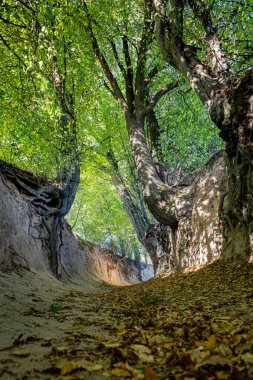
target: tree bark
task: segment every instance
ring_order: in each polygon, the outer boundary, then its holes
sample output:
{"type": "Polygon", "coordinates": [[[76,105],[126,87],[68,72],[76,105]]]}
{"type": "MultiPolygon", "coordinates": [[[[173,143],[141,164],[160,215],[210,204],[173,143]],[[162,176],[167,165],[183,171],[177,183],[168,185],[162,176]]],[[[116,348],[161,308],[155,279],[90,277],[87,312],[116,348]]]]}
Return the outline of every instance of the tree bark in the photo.
{"type": "Polygon", "coordinates": [[[221,216],[223,221],[224,233],[224,241],[223,252],[224,256],[248,257],[253,249],[252,241],[253,227],[253,70],[251,69],[238,79],[236,84],[227,96],[229,97],[231,108],[230,114],[224,122],[224,126],[221,133],[226,145],[228,176],[227,192],[221,205],[221,216]]]}
{"type": "Polygon", "coordinates": [[[100,47],[99,42],[93,29],[93,21],[88,8],[84,3],[88,22],[86,29],[90,40],[93,51],[104,73],[106,79],[105,86],[110,93],[119,103],[124,114],[132,153],[135,163],[145,202],[152,215],[162,224],[169,226],[174,231],[177,229],[179,221],[187,212],[189,205],[186,190],[182,191],[174,188],[163,182],[157,171],[156,167],[149,150],[145,135],[145,120],[153,111],[160,98],[178,86],[178,82],[170,83],[156,92],[153,96],[149,96],[148,86],[152,78],[156,75],[157,71],[155,69],[148,72],[147,55],[153,36],[152,4],[152,0],[145,0],[143,22],[143,26],[136,51],[136,56],[130,56],[131,51],[128,46],[128,39],[124,34],[123,39],[123,50],[120,55],[118,52],[118,45],[111,40],[112,51],[115,61],[121,75],[121,82],[115,76],[116,71],[110,66],[103,51],[100,47]],[[125,94],[121,89],[122,80],[125,85],[125,94]],[[120,59],[122,55],[125,59],[126,67],[120,59]],[[134,71],[134,62],[136,62],[135,67],[134,71]]]}
{"type": "Polygon", "coordinates": [[[187,210],[187,202],[181,202],[180,208],[177,208],[176,203],[176,199],[180,198],[180,194],[178,194],[178,189],[174,189],[163,182],[159,176],[149,151],[144,134],[144,117],[142,116],[138,118],[138,116],[126,114],[126,121],[131,147],[135,161],[137,170],[142,187],[144,199],[150,211],[159,222],[169,226],[173,229],[177,228],[179,219],[187,210]]]}
{"type": "Polygon", "coordinates": [[[220,214],[223,224],[223,236],[224,240],[222,256],[248,257],[252,250],[253,180],[252,171],[253,149],[253,69],[248,70],[242,74],[232,76],[229,70],[229,65],[222,47],[217,28],[213,25],[211,12],[204,2],[189,0],[194,16],[200,21],[206,33],[207,51],[207,63],[203,63],[197,56],[195,47],[184,42],[183,37],[183,18],[185,1],[170,0],[172,14],[167,14],[164,0],[152,0],[157,14],[156,28],[158,45],[161,53],[167,62],[182,73],[188,80],[192,88],[197,94],[202,102],[207,108],[211,118],[220,130],[220,136],[224,141],[227,158],[228,180],[226,192],[221,196],[220,214]]]}
{"type": "Polygon", "coordinates": [[[164,235],[166,235],[166,226],[158,224],[162,228],[155,228],[158,227],[150,222],[145,208],[142,199],[137,181],[137,178],[134,178],[135,184],[134,194],[130,191],[119,171],[118,165],[112,151],[107,153],[107,157],[111,165],[112,170],[111,175],[113,183],[121,199],[124,208],[129,217],[137,235],[139,241],[148,253],[153,265],[154,273],[155,275],[159,267],[159,255],[167,255],[168,251],[168,247],[164,241],[164,235]],[[161,235],[160,230],[164,230],[161,235]]]}

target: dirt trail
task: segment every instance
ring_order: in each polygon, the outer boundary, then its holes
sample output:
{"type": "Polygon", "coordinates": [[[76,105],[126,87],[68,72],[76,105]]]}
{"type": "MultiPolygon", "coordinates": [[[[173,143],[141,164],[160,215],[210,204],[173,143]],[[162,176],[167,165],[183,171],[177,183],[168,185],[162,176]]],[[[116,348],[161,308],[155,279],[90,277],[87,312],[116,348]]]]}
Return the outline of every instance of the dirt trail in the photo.
{"type": "Polygon", "coordinates": [[[132,287],[114,288],[100,283],[90,283],[89,288],[83,289],[61,283],[47,276],[24,271],[17,274],[1,274],[0,279],[1,309],[0,314],[0,375],[1,379],[122,379],[142,379],[146,380],[167,379],[191,380],[196,379],[253,379],[253,266],[248,264],[232,264],[228,262],[218,262],[192,273],[173,276],[163,276],[132,287]]]}
{"type": "MultiPolygon", "coordinates": [[[[101,310],[100,306],[103,301],[101,295],[113,289],[113,287],[96,281],[84,282],[85,288],[76,287],[68,284],[64,284],[45,274],[33,273],[29,271],[19,270],[18,273],[0,273],[0,377],[4,379],[32,379],[49,378],[53,376],[47,374],[47,369],[53,365],[50,356],[52,349],[57,353],[64,353],[64,349],[70,342],[70,336],[75,336],[75,331],[82,330],[87,336],[102,333],[106,325],[105,321],[108,317],[107,313],[101,310]]],[[[83,345],[84,350],[87,343],[87,338],[83,345]]]]}

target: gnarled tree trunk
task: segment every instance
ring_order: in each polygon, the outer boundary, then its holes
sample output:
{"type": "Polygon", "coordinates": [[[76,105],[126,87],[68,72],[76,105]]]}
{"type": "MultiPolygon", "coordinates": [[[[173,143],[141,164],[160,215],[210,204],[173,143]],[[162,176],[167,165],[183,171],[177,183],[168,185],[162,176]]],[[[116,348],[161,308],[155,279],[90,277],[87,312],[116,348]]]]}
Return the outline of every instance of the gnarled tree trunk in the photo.
{"type": "Polygon", "coordinates": [[[166,3],[162,0],[152,0],[158,17],[156,23],[157,39],[161,54],[169,64],[180,71],[189,81],[192,88],[197,94],[202,102],[207,108],[211,118],[221,131],[220,136],[225,141],[226,160],[228,172],[228,179],[226,191],[221,195],[220,214],[223,224],[223,256],[232,256],[236,258],[244,258],[248,257],[253,248],[252,244],[253,190],[252,164],[253,160],[253,68],[249,69],[242,74],[233,76],[229,69],[229,64],[221,45],[221,40],[218,33],[218,29],[213,24],[211,8],[201,1],[189,0],[189,4],[195,18],[201,23],[206,34],[205,38],[208,46],[206,60],[208,64],[198,58],[195,47],[184,42],[183,32],[184,24],[184,9],[187,3],[183,0],[170,0],[167,5],[171,6],[171,11],[166,12],[166,3]]]}

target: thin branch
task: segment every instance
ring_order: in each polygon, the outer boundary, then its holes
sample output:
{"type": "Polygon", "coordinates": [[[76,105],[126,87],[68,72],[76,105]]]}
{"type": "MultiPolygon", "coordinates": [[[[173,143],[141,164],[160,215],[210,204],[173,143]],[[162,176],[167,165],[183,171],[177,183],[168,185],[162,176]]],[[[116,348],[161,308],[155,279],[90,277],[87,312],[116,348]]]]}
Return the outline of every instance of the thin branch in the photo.
{"type": "Polygon", "coordinates": [[[23,25],[21,25],[17,24],[5,19],[1,16],[0,15],[0,20],[7,24],[12,25],[16,27],[23,28],[27,28],[27,26],[23,25]]]}
{"type": "Polygon", "coordinates": [[[8,49],[19,61],[20,62],[21,62],[24,67],[27,68],[27,66],[19,56],[19,55],[12,50],[10,46],[1,34],[0,35],[0,39],[1,39],[3,43],[8,49]]]}
{"type": "Polygon", "coordinates": [[[109,91],[112,96],[118,101],[118,98],[113,90],[105,80],[103,83],[105,88],[109,91]]]}
{"type": "Polygon", "coordinates": [[[123,51],[127,68],[127,72],[129,80],[132,81],[133,75],[133,70],[132,63],[129,50],[128,39],[126,33],[123,33],[122,37],[123,51]]]}
{"type": "Polygon", "coordinates": [[[185,0],[171,0],[172,10],[171,26],[173,38],[176,41],[182,42],[183,40],[183,14],[185,2],[185,0]]]}
{"type": "Polygon", "coordinates": [[[163,96],[177,87],[179,87],[179,82],[177,81],[178,82],[168,84],[163,88],[158,91],[153,97],[146,108],[145,112],[147,113],[151,111],[155,107],[158,102],[163,96]]]}
{"type": "Polygon", "coordinates": [[[111,45],[114,57],[117,63],[120,70],[124,77],[126,76],[126,72],[124,67],[119,57],[119,56],[116,46],[115,42],[111,40],[109,40],[110,45],[111,45]]]}
{"type": "Polygon", "coordinates": [[[126,93],[128,105],[130,112],[134,111],[133,107],[134,101],[134,86],[133,79],[134,77],[132,63],[129,49],[128,40],[126,33],[124,32],[121,38],[122,38],[123,51],[126,65],[127,69],[126,70],[126,75],[125,79],[126,87],[126,93]]]}
{"type": "Polygon", "coordinates": [[[105,57],[101,51],[96,37],[93,31],[92,26],[92,22],[91,17],[88,10],[87,3],[83,2],[88,20],[88,24],[86,28],[86,30],[90,38],[91,43],[93,51],[96,57],[99,62],[104,73],[112,88],[115,95],[120,103],[122,108],[125,109],[127,108],[127,104],[123,94],[116,79],[113,74],[109,66],[105,57]]]}
{"type": "Polygon", "coordinates": [[[191,7],[194,14],[200,21],[202,24],[204,29],[208,36],[210,36],[217,32],[217,27],[216,29],[213,25],[210,9],[210,8],[205,5],[203,1],[201,1],[189,0],[190,7],[191,7]]]}
{"type": "Polygon", "coordinates": [[[147,58],[147,54],[148,46],[151,40],[152,36],[151,20],[152,16],[152,0],[145,0],[145,10],[143,26],[141,40],[139,45],[138,54],[138,59],[136,73],[135,87],[136,95],[136,108],[141,110],[143,104],[144,96],[144,70],[147,58]]]}
{"type": "Polygon", "coordinates": [[[145,80],[146,85],[147,84],[157,75],[160,70],[160,65],[157,65],[153,67],[152,68],[148,74],[145,80]]]}
{"type": "Polygon", "coordinates": [[[37,10],[33,9],[32,7],[27,4],[28,3],[20,0],[18,2],[20,3],[25,7],[34,13],[36,13],[37,10]]]}
{"type": "Polygon", "coordinates": [[[208,44],[208,58],[209,64],[213,72],[216,76],[218,74],[224,84],[229,78],[229,65],[227,59],[221,46],[220,38],[218,34],[218,28],[213,25],[212,17],[210,8],[202,1],[189,0],[189,3],[196,18],[200,20],[206,33],[208,44]]]}

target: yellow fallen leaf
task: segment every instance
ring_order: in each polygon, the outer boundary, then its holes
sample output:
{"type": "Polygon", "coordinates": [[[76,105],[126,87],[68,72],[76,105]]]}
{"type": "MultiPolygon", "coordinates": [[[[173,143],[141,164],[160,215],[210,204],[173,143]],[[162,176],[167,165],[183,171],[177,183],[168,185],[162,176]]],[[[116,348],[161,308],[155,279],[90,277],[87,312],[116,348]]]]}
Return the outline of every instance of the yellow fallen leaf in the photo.
{"type": "Polygon", "coordinates": [[[205,345],[207,349],[212,350],[215,348],[217,339],[214,335],[211,335],[205,345]]]}
{"type": "Polygon", "coordinates": [[[172,343],[164,343],[163,347],[167,349],[170,349],[172,347],[172,343]]]}
{"type": "Polygon", "coordinates": [[[57,366],[60,370],[61,371],[61,375],[65,375],[70,374],[79,368],[80,366],[78,362],[67,362],[57,366]]]}
{"type": "Polygon", "coordinates": [[[84,329],[86,326],[82,324],[78,323],[74,323],[73,325],[73,329],[77,329],[76,330],[80,329],[84,329]]]}
{"type": "Polygon", "coordinates": [[[15,349],[17,350],[12,351],[12,354],[19,357],[28,357],[31,353],[29,351],[20,349],[15,349]]]}
{"type": "Polygon", "coordinates": [[[95,371],[99,371],[103,369],[103,366],[100,364],[92,364],[88,365],[83,365],[82,367],[88,371],[92,372],[95,371]]]}
{"type": "Polygon", "coordinates": [[[124,335],[128,332],[127,331],[126,329],[118,329],[116,332],[116,334],[119,336],[124,335]]]}
{"type": "Polygon", "coordinates": [[[227,377],[231,375],[226,371],[218,371],[217,373],[216,371],[216,376],[218,380],[228,380],[229,377],[227,377]]]}
{"type": "Polygon", "coordinates": [[[116,377],[127,378],[127,377],[131,378],[132,377],[131,372],[130,372],[125,369],[119,368],[115,368],[111,370],[111,374],[116,377]]]}
{"type": "Polygon", "coordinates": [[[120,346],[120,343],[118,342],[110,342],[106,343],[103,343],[102,346],[106,348],[116,348],[120,346]]]}

